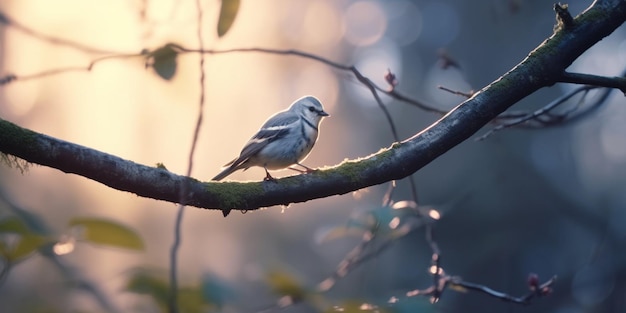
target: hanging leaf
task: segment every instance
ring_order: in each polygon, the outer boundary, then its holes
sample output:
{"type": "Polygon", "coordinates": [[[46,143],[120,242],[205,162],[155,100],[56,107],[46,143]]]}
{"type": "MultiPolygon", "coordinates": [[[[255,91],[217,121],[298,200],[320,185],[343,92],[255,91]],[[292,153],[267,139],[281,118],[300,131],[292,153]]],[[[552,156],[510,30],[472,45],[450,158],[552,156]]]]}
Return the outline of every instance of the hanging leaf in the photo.
{"type": "Polygon", "coordinates": [[[222,0],[222,3],[218,23],[217,28],[218,36],[221,37],[227,33],[231,27],[237,15],[239,8],[240,4],[240,0],[222,0]]]}
{"type": "Polygon", "coordinates": [[[153,68],[158,75],[162,78],[166,80],[171,80],[175,74],[177,69],[177,59],[178,53],[170,43],[160,48],[149,54],[148,62],[146,64],[147,68],[149,66],[153,68]]]}
{"type": "Polygon", "coordinates": [[[137,250],[144,250],[144,243],[138,234],[131,229],[121,224],[115,222],[94,218],[75,218],[70,221],[69,226],[72,227],[79,227],[83,229],[82,239],[93,243],[112,246],[137,250]]]}

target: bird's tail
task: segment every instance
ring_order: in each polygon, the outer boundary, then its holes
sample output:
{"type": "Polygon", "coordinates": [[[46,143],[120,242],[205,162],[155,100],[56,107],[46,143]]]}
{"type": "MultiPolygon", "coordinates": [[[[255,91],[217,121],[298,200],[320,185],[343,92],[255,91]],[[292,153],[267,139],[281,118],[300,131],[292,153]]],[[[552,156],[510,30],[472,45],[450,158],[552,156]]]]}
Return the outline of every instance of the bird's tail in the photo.
{"type": "Polygon", "coordinates": [[[220,181],[234,172],[238,169],[238,168],[231,166],[224,168],[224,170],[223,170],[213,178],[211,179],[214,181],[220,181]]]}

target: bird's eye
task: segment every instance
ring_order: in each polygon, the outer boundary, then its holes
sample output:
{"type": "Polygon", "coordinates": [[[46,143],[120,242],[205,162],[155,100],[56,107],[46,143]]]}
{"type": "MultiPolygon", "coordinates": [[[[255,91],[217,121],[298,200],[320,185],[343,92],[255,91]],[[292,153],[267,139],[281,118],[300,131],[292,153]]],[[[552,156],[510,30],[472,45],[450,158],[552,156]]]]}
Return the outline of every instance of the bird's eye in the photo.
{"type": "Polygon", "coordinates": [[[308,109],[310,112],[314,112],[317,110],[313,107],[308,107],[308,109]]]}

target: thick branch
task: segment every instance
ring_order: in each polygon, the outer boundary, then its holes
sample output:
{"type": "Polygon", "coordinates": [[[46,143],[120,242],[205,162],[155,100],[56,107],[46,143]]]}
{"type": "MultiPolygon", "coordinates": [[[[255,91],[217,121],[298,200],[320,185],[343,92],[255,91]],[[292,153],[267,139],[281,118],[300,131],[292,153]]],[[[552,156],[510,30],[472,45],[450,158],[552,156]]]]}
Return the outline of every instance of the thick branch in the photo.
{"type": "Polygon", "coordinates": [[[345,162],[337,166],[311,174],[301,175],[280,179],[275,182],[252,182],[248,183],[226,182],[204,183],[157,168],[145,166],[110,155],[21,128],[4,120],[0,120],[0,151],[17,156],[31,162],[55,168],[68,173],[74,173],[100,182],[115,189],[132,192],[141,196],[173,202],[179,202],[181,183],[188,183],[188,205],[205,208],[224,208],[249,209],[291,203],[342,194],[395,179],[401,179],[415,172],[450,149],[467,139],[501,113],[523,98],[543,87],[550,86],[562,79],[564,71],[576,58],[623,23],[626,18],[626,0],[598,0],[582,14],[575,18],[572,25],[560,29],[533,51],[517,66],[497,80],[472,96],[425,130],[406,140],[365,158],[345,162]]]}

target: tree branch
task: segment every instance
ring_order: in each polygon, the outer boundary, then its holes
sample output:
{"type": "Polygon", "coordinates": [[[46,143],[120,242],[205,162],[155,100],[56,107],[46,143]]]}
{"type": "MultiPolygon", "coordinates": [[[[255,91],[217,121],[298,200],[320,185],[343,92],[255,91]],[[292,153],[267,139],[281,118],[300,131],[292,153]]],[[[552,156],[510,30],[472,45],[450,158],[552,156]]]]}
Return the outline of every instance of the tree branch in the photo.
{"type": "Polygon", "coordinates": [[[621,91],[626,95],[626,78],[622,77],[609,77],[593,75],[588,74],[576,73],[564,72],[562,76],[559,80],[559,82],[587,85],[619,89],[621,91]]]}
{"type": "MultiPolygon", "coordinates": [[[[203,208],[229,208],[247,210],[276,205],[307,201],[313,199],[343,194],[359,189],[408,176],[467,139],[515,103],[541,88],[550,86],[560,81],[566,68],[584,52],[600,40],[611,33],[626,20],[626,2],[619,0],[597,0],[566,28],[558,28],[553,35],[534,50],[520,63],[507,73],[472,96],[425,130],[408,139],[361,159],[346,161],[339,165],[321,170],[315,173],[284,178],[273,182],[219,182],[203,183],[190,178],[174,174],[164,169],[145,166],[104,153],[21,128],[0,118],[0,151],[22,158],[30,162],[52,167],[68,173],[74,173],[100,182],[115,189],[132,192],[140,196],[178,203],[181,183],[189,183],[189,194],[185,204],[203,208]]],[[[286,54],[298,54],[297,50],[286,54]]]]}

